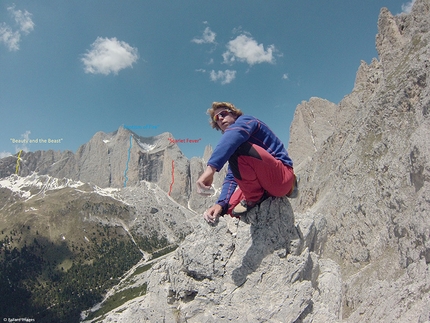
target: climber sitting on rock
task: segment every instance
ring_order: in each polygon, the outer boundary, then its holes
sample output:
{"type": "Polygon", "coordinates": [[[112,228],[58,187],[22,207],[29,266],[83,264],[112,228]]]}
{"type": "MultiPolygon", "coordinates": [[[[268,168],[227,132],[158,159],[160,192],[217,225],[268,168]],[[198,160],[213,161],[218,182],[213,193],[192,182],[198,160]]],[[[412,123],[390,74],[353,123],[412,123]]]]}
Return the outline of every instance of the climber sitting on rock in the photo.
{"type": "Polygon", "coordinates": [[[297,194],[297,182],[294,174],[292,161],[283,144],[265,123],[254,117],[247,115],[243,115],[242,111],[229,102],[214,102],[207,111],[211,118],[210,125],[217,130],[220,130],[223,134],[207,164],[207,168],[197,181],[198,191],[210,189],[213,181],[214,173],[221,170],[225,163],[229,161],[228,172],[223,182],[221,194],[215,205],[205,211],[204,216],[209,223],[215,223],[218,217],[226,213],[238,218],[270,196],[279,197],[286,196],[294,198],[297,194]]]}

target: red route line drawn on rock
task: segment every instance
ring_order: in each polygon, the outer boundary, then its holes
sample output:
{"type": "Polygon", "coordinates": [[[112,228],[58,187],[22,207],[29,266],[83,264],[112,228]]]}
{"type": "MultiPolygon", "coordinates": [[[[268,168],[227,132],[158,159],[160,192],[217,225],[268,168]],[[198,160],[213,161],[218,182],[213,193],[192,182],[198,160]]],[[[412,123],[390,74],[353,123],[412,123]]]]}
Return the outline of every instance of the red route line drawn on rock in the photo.
{"type": "Polygon", "coordinates": [[[174,161],[172,158],[172,181],[170,185],[170,189],[168,195],[170,196],[172,189],[172,187],[174,183],[174,161]]]}

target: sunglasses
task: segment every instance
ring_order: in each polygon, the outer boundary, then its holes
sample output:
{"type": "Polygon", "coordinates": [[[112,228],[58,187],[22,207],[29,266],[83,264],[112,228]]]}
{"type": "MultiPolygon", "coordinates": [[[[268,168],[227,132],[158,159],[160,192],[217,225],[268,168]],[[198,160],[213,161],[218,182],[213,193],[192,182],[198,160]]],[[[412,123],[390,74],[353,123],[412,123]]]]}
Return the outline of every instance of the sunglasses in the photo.
{"type": "Polygon", "coordinates": [[[228,110],[224,110],[218,113],[219,114],[214,115],[213,119],[214,121],[215,122],[219,121],[219,120],[220,117],[224,118],[232,111],[228,110]]]}

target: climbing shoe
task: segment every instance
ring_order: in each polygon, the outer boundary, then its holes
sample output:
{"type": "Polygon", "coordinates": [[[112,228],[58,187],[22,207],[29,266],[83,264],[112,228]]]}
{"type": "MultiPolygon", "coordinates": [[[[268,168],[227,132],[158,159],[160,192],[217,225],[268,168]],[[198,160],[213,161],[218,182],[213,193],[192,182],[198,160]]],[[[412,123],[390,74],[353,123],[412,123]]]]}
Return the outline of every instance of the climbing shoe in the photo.
{"type": "Polygon", "coordinates": [[[295,198],[297,197],[299,192],[298,183],[300,179],[300,177],[297,177],[295,174],[295,181],[293,187],[289,193],[287,195],[288,198],[295,198]]]}
{"type": "Polygon", "coordinates": [[[236,205],[232,211],[232,215],[236,217],[240,217],[241,215],[245,214],[249,211],[256,206],[260,204],[270,196],[266,191],[265,191],[263,195],[258,201],[254,202],[243,200],[238,204],[236,205]]]}

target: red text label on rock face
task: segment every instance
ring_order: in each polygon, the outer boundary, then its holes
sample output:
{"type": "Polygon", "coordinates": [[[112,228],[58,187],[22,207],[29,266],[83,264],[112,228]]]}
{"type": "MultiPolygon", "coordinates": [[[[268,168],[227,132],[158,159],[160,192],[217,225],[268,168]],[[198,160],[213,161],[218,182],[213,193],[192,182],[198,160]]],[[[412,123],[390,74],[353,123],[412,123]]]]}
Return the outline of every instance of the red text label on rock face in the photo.
{"type": "Polygon", "coordinates": [[[179,139],[169,138],[167,139],[171,142],[170,143],[199,143],[199,142],[201,139],[202,138],[196,139],[188,139],[190,138],[183,139],[179,139]]]}

